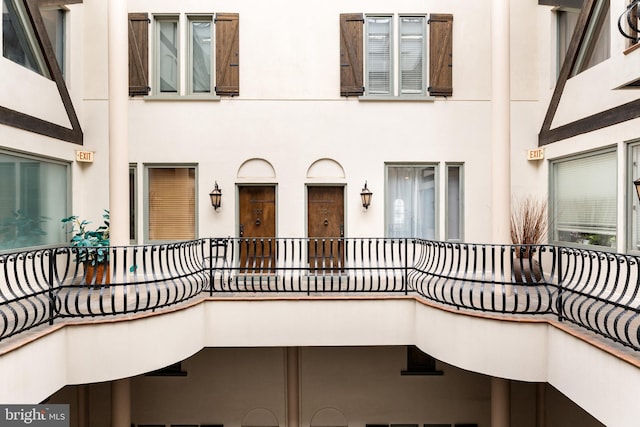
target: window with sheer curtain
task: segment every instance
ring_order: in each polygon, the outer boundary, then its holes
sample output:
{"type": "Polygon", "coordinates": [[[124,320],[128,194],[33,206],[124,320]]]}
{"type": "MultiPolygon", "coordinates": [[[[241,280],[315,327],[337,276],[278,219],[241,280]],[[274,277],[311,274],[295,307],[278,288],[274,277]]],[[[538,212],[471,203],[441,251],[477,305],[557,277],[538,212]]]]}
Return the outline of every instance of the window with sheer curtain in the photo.
{"type": "Polygon", "coordinates": [[[189,68],[191,76],[190,83],[191,81],[190,93],[204,93],[211,92],[212,84],[211,80],[212,76],[211,70],[212,64],[212,22],[210,18],[205,19],[199,18],[193,18],[189,20],[190,30],[190,54],[191,64],[189,68]]]}
{"type": "Polygon", "coordinates": [[[148,241],[190,240],[196,237],[196,207],[195,176],[196,172],[194,167],[147,167],[148,191],[147,197],[148,241]]]}
{"type": "Polygon", "coordinates": [[[0,250],[67,243],[67,237],[61,226],[60,220],[68,215],[69,196],[68,183],[69,166],[67,164],[0,152],[0,250]]]}
{"type": "Polygon", "coordinates": [[[157,21],[157,37],[156,41],[157,45],[158,77],[158,85],[161,93],[177,93],[179,88],[178,62],[179,60],[178,18],[162,18],[157,21]]]}
{"type": "Polygon", "coordinates": [[[434,239],[436,235],[436,209],[437,167],[433,165],[387,165],[387,194],[386,209],[387,237],[412,237],[428,239],[434,239]]]}
{"type": "Polygon", "coordinates": [[[424,95],[426,89],[425,68],[426,36],[426,16],[389,16],[369,15],[366,18],[366,74],[365,90],[367,95],[382,95],[392,96],[396,94],[396,84],[400,95],[424,95]]]}

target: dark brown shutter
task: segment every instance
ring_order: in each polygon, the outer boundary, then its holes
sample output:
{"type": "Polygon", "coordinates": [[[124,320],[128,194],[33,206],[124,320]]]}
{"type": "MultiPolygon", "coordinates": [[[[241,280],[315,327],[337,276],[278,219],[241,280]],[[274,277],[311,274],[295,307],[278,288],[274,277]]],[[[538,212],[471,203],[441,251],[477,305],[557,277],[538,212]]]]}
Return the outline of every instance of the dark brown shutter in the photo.
{"type": "Polygon", "coordinates": [[[432,14],[429,19],[430,29],[430,65],[429,94],[433,96],[452,96],[452,29],[453,15],[449,14],[432,14]]]}
{"type": "Polygon", "coordinates": [[[129,53],[129,96],[144,95],[148,95],[150,90],[148,82],[148,35],[149,21],[147,13],[131,13],[128,15],[129,23],[128,27],[129,53]]]}
{"type": "Polygon", "coordinates": [[[235,96],[239,95],[239,15],[234,13],[218,13],[216,19],[216,94],[235,96]]]}
{"type": "Polygon", "coordinates": [[[364,91],[363,78],[363,27],[364,21],[363,14],[340,14],[340,88],[341,96],[356,96],[363,95],[364,91]]]}

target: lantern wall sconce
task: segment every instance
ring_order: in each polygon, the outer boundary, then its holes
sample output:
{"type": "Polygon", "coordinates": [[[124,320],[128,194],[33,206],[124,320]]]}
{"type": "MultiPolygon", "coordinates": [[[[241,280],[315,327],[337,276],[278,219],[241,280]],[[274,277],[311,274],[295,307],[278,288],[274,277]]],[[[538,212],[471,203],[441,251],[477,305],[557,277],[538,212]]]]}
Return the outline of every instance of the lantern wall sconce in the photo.
{"type": "Polygon", "coordinates": [[[222,193],[216,181],[215,184],[214,189],[210,192],[209,196],[210,196],[212,206],[213,206],[216,211],[221,205],[221,197],[222,193]]]}
{"type": "Polygon", "coordinates": [[[637,195],[639,200],[640,200],[640,178],[639,178],[635,180],[634,179],[633,183],[636,190],[637,195]]]}
{"type": "Polygon", "coordinates": [[[363,208],[367,210],[370,205],[372,196],[372,192],[368,189],[366,180],[364,186],[360,194],[363,208]]]}

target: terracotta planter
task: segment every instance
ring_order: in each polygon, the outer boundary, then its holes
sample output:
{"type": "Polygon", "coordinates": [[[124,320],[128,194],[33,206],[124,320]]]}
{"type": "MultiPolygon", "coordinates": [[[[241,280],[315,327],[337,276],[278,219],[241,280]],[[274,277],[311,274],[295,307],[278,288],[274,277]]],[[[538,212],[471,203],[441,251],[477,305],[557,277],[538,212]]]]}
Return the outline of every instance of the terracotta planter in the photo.
{"type": "Polygon", "coordinates": [[[87,285],[94,286],[106,284],[110,284],[110,266],[108,262],[99,264],[93,265],[87,262],[84,266],[85,270],[85,282],[87,285]]]}

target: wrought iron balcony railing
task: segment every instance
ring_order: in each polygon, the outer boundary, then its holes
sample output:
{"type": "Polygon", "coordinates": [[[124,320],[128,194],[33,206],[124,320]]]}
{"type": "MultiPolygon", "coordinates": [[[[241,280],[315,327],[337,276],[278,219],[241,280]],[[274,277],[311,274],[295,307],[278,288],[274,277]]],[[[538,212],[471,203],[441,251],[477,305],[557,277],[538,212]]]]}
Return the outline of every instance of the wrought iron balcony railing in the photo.
{"type": "Polygon", "coordinates": [[[302,294],[310,296],[322,295],[387,294],[413,295],[461,309],[516,315],[550,316],[579,326],[640,352],[640,278],[638,257],[628,255],[550,245],[525,246],[469,244],[398,238],[347,238],[325,239],[288,238],[258,239],[232,238],[208,238],[171,244],[109,247],[109,266],[90,266],[77,261],[91,248],[52,248],[2,254],[0,258],[0,340],[66,318],[101,317],[153,311],[201,296],[302,294]]]}

